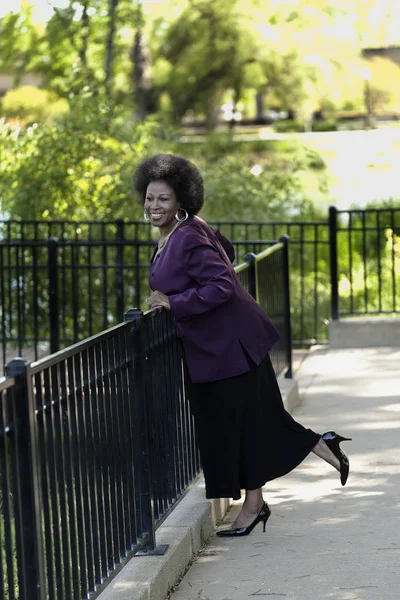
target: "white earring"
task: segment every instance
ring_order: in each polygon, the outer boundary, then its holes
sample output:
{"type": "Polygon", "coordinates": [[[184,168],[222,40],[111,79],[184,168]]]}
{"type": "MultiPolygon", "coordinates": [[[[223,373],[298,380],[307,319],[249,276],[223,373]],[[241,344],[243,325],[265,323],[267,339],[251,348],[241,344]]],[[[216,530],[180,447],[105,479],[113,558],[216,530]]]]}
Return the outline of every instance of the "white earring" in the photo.
{"type": "Polygon", "coordinates": [[[144,221],[149,222],[150,220],[145,210],[144,212],[144,216],[143,214],[144,221]]]}
{"type": "Polygon", "coordinates": [[[187,220],[189,216],[188,212],[185,209],[181,208],[180,208],[175,215],[175,219],[179,222],[183,222],[187,220]],[[179,219],[178,213],[179,215],[179,211],[183,211],[185,213],[184,217],[180,218],[179,219]]]}

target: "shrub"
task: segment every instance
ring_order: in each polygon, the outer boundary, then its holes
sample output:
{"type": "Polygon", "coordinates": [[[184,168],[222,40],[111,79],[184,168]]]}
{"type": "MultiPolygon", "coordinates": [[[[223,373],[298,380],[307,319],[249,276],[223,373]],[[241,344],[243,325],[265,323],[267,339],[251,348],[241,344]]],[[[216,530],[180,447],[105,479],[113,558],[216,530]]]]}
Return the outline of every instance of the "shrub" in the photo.
{"type": "Polygon", "coordinates": [[[31,123],[41,121],[47,118],[54,118],[67,112],[68,110],[68,104],[66,100],[57,98],[53,93],[31,86],[24,86],[8,91],[3,98],[1,104],[1,110],[3,117],[17,119],[24,123],[31,123]]]}

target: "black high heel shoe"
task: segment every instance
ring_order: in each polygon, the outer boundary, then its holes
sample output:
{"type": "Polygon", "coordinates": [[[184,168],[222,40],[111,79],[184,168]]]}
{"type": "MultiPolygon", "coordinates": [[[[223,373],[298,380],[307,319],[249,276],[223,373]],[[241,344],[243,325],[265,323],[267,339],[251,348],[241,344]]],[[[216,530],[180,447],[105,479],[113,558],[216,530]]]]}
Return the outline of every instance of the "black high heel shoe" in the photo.
{"type": "Polygon", "coordinates": [[[352,441],[351,438],[345,438],[337,434],[333,431],[330,431],[323,434],[322,438],[333,453],[338,459],[340,463],[340,473],[341,483],[343,487],[346,483],[349,472],[349,462],[348,458],[344,452],[340,448],[340,443],[343,441],[352,441]]]}
{"type": "Polygon", "coordinates": [[[222,537],[236,537],[248,535],[254,528],[259,522],[263,521],[263,532],[265,532],[266,526],[267,521],[271,514],[271,511],[267,503],[264,502],[264,504],[252,523],[249,526],[240,528],[231,528],[223,530],[217,531],[216,535],[222,537]]]}

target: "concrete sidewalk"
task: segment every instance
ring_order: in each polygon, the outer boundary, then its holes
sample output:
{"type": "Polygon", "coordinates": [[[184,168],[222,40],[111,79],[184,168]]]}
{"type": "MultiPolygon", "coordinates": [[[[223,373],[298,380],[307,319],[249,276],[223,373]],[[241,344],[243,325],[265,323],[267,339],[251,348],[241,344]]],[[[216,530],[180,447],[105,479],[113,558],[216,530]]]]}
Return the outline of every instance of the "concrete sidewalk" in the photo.
{"type": "MultiPolygon", "coordinates": [[[[337,472],[312,454],[292,473],[267,485],[263,494],[273,510],[264,535],[260,524],[248,537],[230,540],[213,536],[208,544],[200,553],[170,600],[245,600],[249,598],[284,598],[288,600],[399,600],[400,593],[400,348],[377,349],[337,350],[316,349],[307,357],[297,375],[304,402],[293,416],[306,426],[320,433],[332,429],[354,440],[343,444],[350,458],[351,470],[347,485],[342,489],[337,472]]],[[[241,505],[237,501],[228,514],[224,526],[234,520],[241,505]]]]}

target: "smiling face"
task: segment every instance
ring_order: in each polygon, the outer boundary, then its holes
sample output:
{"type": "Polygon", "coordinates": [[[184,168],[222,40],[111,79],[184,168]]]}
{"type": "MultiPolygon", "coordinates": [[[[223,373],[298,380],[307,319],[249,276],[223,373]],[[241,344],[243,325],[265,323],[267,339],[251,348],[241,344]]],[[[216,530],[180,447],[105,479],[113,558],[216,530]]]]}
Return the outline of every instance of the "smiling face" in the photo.
{"type": "Polygon", "coordinates": [[[164,180],[156,180],[149,183],[147,188],[144,205],[145,212],[148,214],[151,224],[159,228],[161,234],[166,235],[171,231],[176,222],[175,215],[179,209],[180,205],[176,198],[175,190],[164,180]]]}

